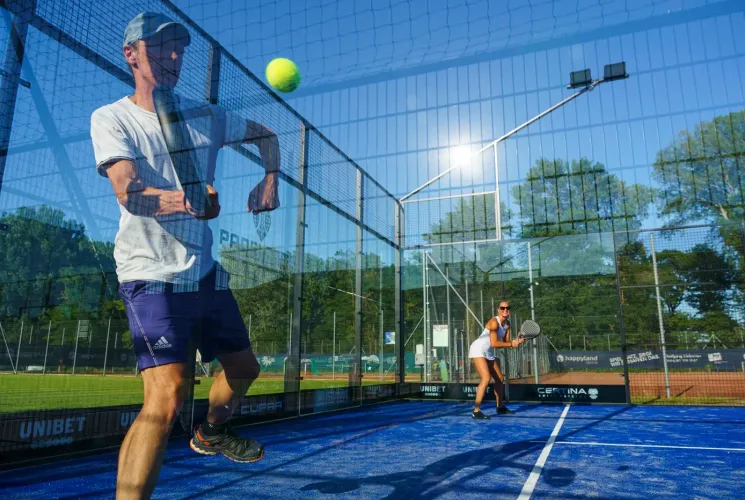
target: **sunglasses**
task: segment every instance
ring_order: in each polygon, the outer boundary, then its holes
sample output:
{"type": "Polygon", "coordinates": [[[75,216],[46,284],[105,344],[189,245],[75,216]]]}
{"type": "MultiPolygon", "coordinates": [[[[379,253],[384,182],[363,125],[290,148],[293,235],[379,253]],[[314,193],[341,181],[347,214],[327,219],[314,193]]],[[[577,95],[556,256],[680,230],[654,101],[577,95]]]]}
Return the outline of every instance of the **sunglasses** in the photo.
{"type": "Polygon", "coordinates": [[[511,309],[508,305],[507,307],[499,306],[499,309],[502,310],[509,310],[511,309]]]}

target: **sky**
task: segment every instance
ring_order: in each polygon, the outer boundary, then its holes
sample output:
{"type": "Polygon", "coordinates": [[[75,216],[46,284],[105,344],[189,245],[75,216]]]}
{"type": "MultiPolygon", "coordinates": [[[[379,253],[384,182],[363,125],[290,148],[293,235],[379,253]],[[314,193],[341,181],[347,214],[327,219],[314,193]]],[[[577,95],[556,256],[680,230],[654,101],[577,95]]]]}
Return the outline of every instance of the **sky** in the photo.
{"type": "MultiPolygon", "coordinates": [[[[304,77],[299,91],[281,97],[387,189],[399,197],[451,166],[454,148],[477,149],[571,93],[566,88],[570,71],[588,67],[597,78],[606,63],[625,60],[631,78],[599,87],[504,143],[499,149],[501,198],[511,208],[516,207],[509,188],[523,181],[528,170],[540,157],[575,159],[584,156],[601,163],[626,182],[655,186],[651,175],[655,154],[681,132],[717,115],[744,109],[745,40],[736,34],[745,31],[744,4],[735,0],[533,0],[489,1],[319,0],[311,1],[175,0],[175,4],[262,80],[265,65],[276,56],[296,60],[304,77]]],[[[113,239],[118,212],[106,181],[94,174],[88,131],[90,114],[96,107],[114,101],[130,90],[84,59],[31,28],[23,77],[35,84],[33,89],[20,88],[0,210],[49,201],[78,219],[93,216],[101,239],[113,239]],[[63,144],[67,160],[54,148],[33,149],[35,144],[63,144]]],[[[118,29],[139,10],[164,8],[159,1],[100,2],[84,0],[71,4],[42,0],[38,13],[121,66],[118,29]]],[[[231,207],[215,225],[216,241],[225,233],[257,241],[254,223],[242,214],[248,189],[260,172],[225,152],[224,204],[231,207]]],[[[312,202],[308,210],[309,242],[321,256],[354,248],[355,226],[312,202]]],[[[421,195],[442,196],[494,189],[493,159],[488,155],[451,174],[421,195]]],[[[297,160],[293,117],[254,95],[255,85],[226,85],[226,105],[263,102],[253,110],[287,131],[287,169],[297,160]]],[[[203,97],[208,59],[205,42],[196,36],[179,89],[192,98],[203,97]]],[[[294,189],[284,186],[285,210],[273,214],[273,230],[264,244],[290,250],[294,240],[294,189]]],[[[354,173],[350,165],[330,168],[315,183],[348,204],[351,194],[340,178],[354,173]]],[[[433,206],[434,211],[408,223],[415,243],[431,222],[453,204],[449,202],[433,206]]],[[[643,226],[657,228],[666,222],[653,209],[643,226]]],[[[319,164],[339,155],[318,145],[319,164]]],[[[239,74],[232,64],[224,65],[225,79],[239,74]]],[[[386,211],[371,204],[373,217],[388,217],[386,211]]],[[[0,36],[8,35],[3,23],[0,36]]]]}

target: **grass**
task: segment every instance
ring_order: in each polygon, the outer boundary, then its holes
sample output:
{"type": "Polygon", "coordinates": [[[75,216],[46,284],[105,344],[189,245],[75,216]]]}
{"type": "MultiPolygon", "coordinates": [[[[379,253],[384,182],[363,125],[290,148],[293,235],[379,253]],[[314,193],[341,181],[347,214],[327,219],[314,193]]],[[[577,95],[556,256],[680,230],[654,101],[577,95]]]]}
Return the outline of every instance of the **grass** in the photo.
{"type": "Polygon", "coordinates": [[[641,405],[692,405],[721,406],[745,406],[745,398],[739,397],[694,396],[673,396],[670,398],[654,396],[636,395],[631,395],[632,404],[641,405]]]}
{"type": "MultiPolygon", "coordinates": [[[[66,375],[14,374],[0,374],[0,413],[4,413],[51,409],[86,408],[134,404],[142,404],[142,379],[134,376],[66,375]]],[[[279,378],[259,378],[250,388],[248,395],[271,394],[284,392],[284,381],[279,378]]],[[[302,380],[300,389],[312,389],[336,387],[346,387],[348,383],[346,376],[338,380],[302,380]]],[[[195,386],[195,399],[207,399],[213,378],[199,378],[200,384],[195,386]]],[[[369,385],[379,384],[381,380],[368,380],[363,383],[369,385]]]]}

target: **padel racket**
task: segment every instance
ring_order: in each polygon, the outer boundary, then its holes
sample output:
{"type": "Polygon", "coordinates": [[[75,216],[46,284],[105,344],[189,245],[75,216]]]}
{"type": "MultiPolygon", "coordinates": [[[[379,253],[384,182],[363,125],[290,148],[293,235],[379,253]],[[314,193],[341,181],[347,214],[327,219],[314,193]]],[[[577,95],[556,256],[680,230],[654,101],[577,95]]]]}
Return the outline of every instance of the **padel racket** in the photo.
{"type": "Polygon", "coordinates": [[[535,321],[529,320],[525,320],[521,325],[518,335],[519,338],[523,338],[527,340],[533,339],[540,335],[540,326],[535,321]]]}
{"type": "Polygon", "coordinates": [[[159,85],[153,91],[153,98],[156,112],[164,137],[168,151],[185,195],[185,199],[189,202],[194,211],[200,216],[210,207],[210,202],[207,192],[206,182],[200,178],[194,151],[183,114],[178,107],[179,101],[171,86],[159,85]]]}
{"type": "MultiPolygon", "coordinates": [[[[155,109],[163,134],[167,148],[185,197],[198,217],[203,215],[211,205],[207,192],[206,182],[200,178],[195,153],[187,127],[184,115],[179,108],[179,101],[172,87],[161,85],[154,88],[153,93],[153,98],[155,109]]],[[[187,361],[182,408],[179,413],[179,419],[185,432],[190,435],[193,431],[193,410],[195,375],[194,370],[196,362],[196,347],[190,339],[187,350],[187,361]]],[[[148,342],[149,350],[153,352],[148,342]]]]}

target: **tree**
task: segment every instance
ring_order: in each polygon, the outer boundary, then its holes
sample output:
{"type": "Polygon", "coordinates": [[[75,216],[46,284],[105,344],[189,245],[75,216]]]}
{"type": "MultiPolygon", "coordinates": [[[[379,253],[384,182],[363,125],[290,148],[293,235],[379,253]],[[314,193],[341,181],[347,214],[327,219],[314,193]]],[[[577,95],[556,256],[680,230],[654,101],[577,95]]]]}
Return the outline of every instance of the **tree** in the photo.
{"type": "Polygon", "coordinates": [[[711,222],[742,221],[745,215],[745,120],[745,112],[741,111],[715,117],[712,121],[703,121],[697,124],[692,131],[685,130],[680,132],[676,139],[658,153],[654,166],[654,179],[661,184],[659,203],[663,214],[669,217],[671,224],[680,225],[703,220],[711,222]]]}
{"type": "MultiPolygon", "coordinates": [[[[691,131],[685,130],[678,133],[677,137],[658,153],[654,166],[654,179],[661,184],[661,195],[658,201],[661,213],[669,217],[669,225],[682,225],[704,221],[713,224],[722,224],[712,230],[712,237],[718,237],[722,244],[721,256],[702,255],[702,258],[713,258],[715,262],[725,258],[733,258],[736,262],[730,264],[731,269],[740,269],[737,285],[731,288],[731,300],[735,308],[742,309],[745,304],[745,282],[742,278],[742,271],[745,267],[745,231],[742,224],[745,219],[745,110],[714,117],[712,121],[701,121],[691,131]],[[739,222],[740,226],[731,224],[739,222]]],[[[698,287],[698,305],[705,308],[721,303],[721,298],[698,287]]]]}
{"type": "Polygon", "coordinates": [[[520,236],[526,238],[560,235],[632,230],[640,227],[643,218],[647,215],[653,192],[651,188],[635,184],[630,185],[605,169],[604,165],[592,162],[585,157],[570,163],[561,159],[539,159],[528,172],[524,182],[513,187],[511,193],[519,208],[517,218],[521,227],[520,236]]]}
{"type": "MultiPolygon", "coordinates": [[[[495,199],[494,195],[478,195],[474,196],[465,196],[459,199],[453,210],[446,212],[440,220],[433,223],[430,230],[422,235],[423,239],[429,243],[436,243],[466,241],[474,241],[495,238],[496,226],[495,199]]],[[[511,213],[502,201],[500,215],[503,237],[508,237],[512,234],[511,213]]]]}
{"type": "Polygon", "coordinates": [[[117,285],[113,270],[113,245],[97,243],[95,247],[85,234],[85,228],[82,224],[65,219],[63,211],[44,206],[36,208],[21,207],[14,214],[4,214],[0,220],[0,316],[13,317],[22,316],[39,317],[46,309],[62,306],[74,306],[95,316],[105,300],[113,298],[117,285]]]}

